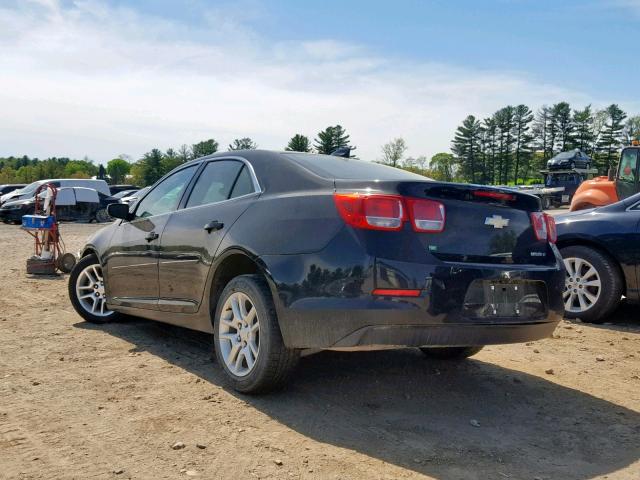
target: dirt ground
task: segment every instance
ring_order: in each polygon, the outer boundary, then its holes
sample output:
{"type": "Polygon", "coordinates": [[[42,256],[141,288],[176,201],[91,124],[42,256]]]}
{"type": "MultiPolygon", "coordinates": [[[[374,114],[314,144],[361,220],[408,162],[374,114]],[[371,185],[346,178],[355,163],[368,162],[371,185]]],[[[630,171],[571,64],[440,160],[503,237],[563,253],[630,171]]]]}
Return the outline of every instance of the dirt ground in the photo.
{"type": "MultiPolygon", "coordinates": [[[[640,479],[640,317],[637,307],[624,306],[602,327],[563,321],[552,338],[528,344],[488,347],[471,360],[455,363],[427,360],[414,350],[356,353],[326,352],[303,358],[288,389],[264,397],[249,397],[232,392],[211,357],[211,339],[206,335],[138,319],[99,327],[84,323],[71,307],[66,294],[67,278],[28,278],[24,263],[33,248],[25,232],[14,226],[0,225],[0,479],[175,479],[179,478],[366,479],[426,478],[442,479],[640,479]],[[185,448],[173,450],[175,442],[184,442],[185,448]]],[[[62,225],[62,231],[69,251],[76,251],[97,225],[62,225]]]]}

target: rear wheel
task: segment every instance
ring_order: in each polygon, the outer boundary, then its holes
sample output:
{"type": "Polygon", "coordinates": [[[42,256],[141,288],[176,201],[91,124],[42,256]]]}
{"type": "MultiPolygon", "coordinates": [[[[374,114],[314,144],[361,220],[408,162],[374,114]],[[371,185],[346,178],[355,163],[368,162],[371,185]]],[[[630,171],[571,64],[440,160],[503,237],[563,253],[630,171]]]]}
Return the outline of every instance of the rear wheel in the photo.
{"type": "Polygon", "coordinates": [[[466,346],[464,347],[421,347],[420,349],[424,355],[430,358],[441,359],[462,359],[470,357],[476,354],[482,350],[484,346],[466,346]]]}
{"type": "Polygon", "coordinates": [[[88,322],[101,324],[116,320],[120,315],[116,312],[108,309],[106,305],[106,297],[104,285],[104,280],[100,263],[95,255],[88,255],[81,259],[72,270],[69,278],[68,291],[71,302],[76,312],[88,322]]]}
{"type": "Polygon", "coordinates": [[[219,299],[214,319],[214,340],[216,357],[236,390],[245,393],[258,393],[272,390],[284,384],[298,361],[299,351],[288,348],[284,345],[270,291],[264,279],[259,275],[242,275],[233,279],[228,283],[219,299]]]}
{"type": "Polygon", "coordinates": [[[565,315],[569,318],[579,318],[585,322],[602,323],[608,315],[612,313],[619,304],[623,290],[622,278],[615,261],[605,254],[595,249],[584,246],[572,246],[561,249],[566,272],[565,290],[563,294],[563,298],[565,305],[565,315]]]}

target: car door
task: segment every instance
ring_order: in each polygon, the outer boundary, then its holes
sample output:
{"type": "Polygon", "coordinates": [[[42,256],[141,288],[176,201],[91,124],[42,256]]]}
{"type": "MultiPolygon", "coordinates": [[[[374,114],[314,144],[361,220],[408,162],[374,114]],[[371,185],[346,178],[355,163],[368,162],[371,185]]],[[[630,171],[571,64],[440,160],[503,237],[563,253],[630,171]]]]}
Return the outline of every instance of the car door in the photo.
{"type": "Polygon", "coordinates": [[[162,236],[159,269],[160,310],[187,313],[194,313],[198,311],[211,265],[222,239],[236,220],[248,207],[260,193],[259,185],[250,164],[242,159],[224,158],[210,161],[205,164],[180,208],[171,214],[162,236]]]}
{"type": "Polygon", "coordinates": [[[161,235],[171,214],[178,206],[199,165],[190,165],[173,173],[158,183],[149,192],[134,208],[132,221],[122,221],[115,232],[105,256],[106,276],[105,285],[109,302],[118,305],[146,309],[158,309],[158,254],[161,235]]]}

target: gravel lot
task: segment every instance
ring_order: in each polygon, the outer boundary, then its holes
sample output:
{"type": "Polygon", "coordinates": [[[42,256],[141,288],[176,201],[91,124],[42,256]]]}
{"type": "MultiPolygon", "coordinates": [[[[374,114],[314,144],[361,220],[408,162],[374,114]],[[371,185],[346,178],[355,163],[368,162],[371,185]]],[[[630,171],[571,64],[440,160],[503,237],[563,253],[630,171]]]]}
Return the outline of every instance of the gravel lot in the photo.
{"type": "MultiPolygon", "coordinates": [[[[302,359],[290,387],[284,391],[264,397],[248,397],[230,391],[218,367],[212,362],[210,336],[138,319],[102,326],[86,325],[72,309],[66,295],[66,277],[27,277],[24,262],[33,250],[29,236],[16,226],[0,225],[0,478],[47,479],[273,478],[362,479],[430,478],[439,479],[640,479],[640,316],[636,307],[624,306],[602,327],[564,321],[551,339],[528,344],[490,347],[468,361],[453,363],[426,360],[415,350],[356,353],[325,352],[302,359]]],[[[75,251],[98,226],[66,224],[61,229],[69,251],[75,251]]]]}

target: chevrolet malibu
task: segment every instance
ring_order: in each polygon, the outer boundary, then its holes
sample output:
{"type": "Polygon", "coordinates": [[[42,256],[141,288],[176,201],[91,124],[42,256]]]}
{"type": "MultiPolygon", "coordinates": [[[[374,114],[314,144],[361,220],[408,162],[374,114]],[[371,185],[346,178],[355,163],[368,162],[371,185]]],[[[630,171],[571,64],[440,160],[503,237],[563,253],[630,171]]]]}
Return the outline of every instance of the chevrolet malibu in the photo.
{"type": "Polygon", "coordinates": [[[262,392],[281,385],[292,371],[301,352],[320,350],[353,350],[418,347],[430,358],[463,358],[477,353],[484,345],[530,341],[550,336],[563,313],[564,267],[555,245],[555,221],[542,212],[537,197],[489,187],[438,182],[403,170],[354,159],[311,154],[254,150],[215,154],[182,165],[157,182],[135,205],[112,204],[107,211],[118,220],[96,233],[81,250],[81,258],[69,278],[69,296],[76,311],[88,322],[103,323],[128,314],[213,333],[215,356],[235,389],[244,392],[262,392]]]}

